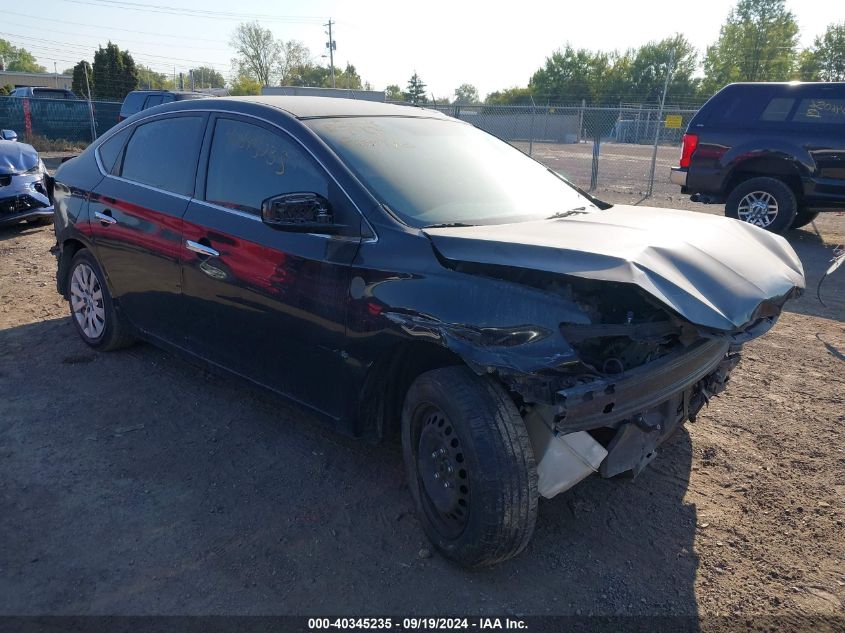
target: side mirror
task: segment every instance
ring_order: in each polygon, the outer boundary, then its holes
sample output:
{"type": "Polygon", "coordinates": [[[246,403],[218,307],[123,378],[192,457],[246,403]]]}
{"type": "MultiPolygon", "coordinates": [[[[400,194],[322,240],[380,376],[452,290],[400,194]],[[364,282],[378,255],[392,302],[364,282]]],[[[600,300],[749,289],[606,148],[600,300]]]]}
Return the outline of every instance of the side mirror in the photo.
{"type": "Polygon", "coordinates": [[[261,216],[264,223],[280,230],[295,232],[332,234],[336,234],[341,232],[347,227],[335,224],[328,200],[319,194],[307,192],[297,192],[271,197],[262,202],[261,211],[261,216]]]}
{"type": "Polygon", "coordinates": [[[2,137],[2,140],[13,141],[17,141],[18,137],[15,131],[7,129],[2,129],[4,130],[0,130],[0,137],[2,137]]]}

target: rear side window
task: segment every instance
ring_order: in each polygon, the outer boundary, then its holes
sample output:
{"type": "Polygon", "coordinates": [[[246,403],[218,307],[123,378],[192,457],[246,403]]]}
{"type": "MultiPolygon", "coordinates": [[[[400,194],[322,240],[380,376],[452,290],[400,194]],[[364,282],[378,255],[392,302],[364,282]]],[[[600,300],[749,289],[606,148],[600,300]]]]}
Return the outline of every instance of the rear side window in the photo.
{"type": "Polygon", "coordinates": [[[209,158],[206,185],[206,200],[218,205],[256,214],[260,212],[262,201],[270,197],[293,192],[313,192],[328,198],[328,181],[321,171],[297,144],[278,133],[256,125],[236,120],[221,118],[216,122],[209,158]]]}
{"type": "Polygon", "coordinates": [[[802,99],[793,117],[793,121],[797,123],[834,124],[845,125],[845,99],[813,98],[802,99]]]}
{"type": "Polygon", "coordinates": [[[760,116],[764,108],[769,102],[768,93],[757,90],[749,90],[737,89],[731,91],[712,103],[709,123],[731,127],[739,127],[747,125],[757,120],[760,116]]]}
{"type": "Polygon", "coordinates": [[[131,128],[126,128],[118,132],[99,146],[98,150],[100,161],[106,173],[111,173],[118,158],[131,131],[131,128]]]}
{"type": "Polygon", "coordinates": [[[140,110],[144,101],[146,95],[142,93],[130,93],[125,99],[121,112],[125,117],[140,110]]]}
{"type": "Polygon", "coordinates": [[[159,105],[163,102],[163,95],[152,95],[147,98],[143,108],[150,108],[159,105]]]}
{"type": "Polygon", "coordinates": [[[123,178],[182,195],[192,195],[201,134],[205,118],[198,116],[181,116],[157,120],[137,126],[127,145],[120,174],[123,178]]]}
{"type": "Polygon", "coordinates": [[[786,121],[796,101],[794,98],[785,98],[777,97],[770,100],[765,109],[760,116],[760,120],[766,122],[782,122],[786,121]]]}

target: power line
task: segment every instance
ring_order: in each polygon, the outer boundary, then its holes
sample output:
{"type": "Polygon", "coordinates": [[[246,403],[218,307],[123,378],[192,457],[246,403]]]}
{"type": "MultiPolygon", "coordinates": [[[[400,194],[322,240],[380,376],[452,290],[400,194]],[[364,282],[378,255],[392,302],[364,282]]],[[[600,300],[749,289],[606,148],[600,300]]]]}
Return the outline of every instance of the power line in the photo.
{"type": "MultiPolygon", "coordinates": [[[[162,33],[158,33],[94,24],[69,21],[62,19],[62,25],[69,24],[91,28],[100,28],[109,30],[113,30],[138,34],[165,37],[183,40],[191,40],[208,42],[220,44],[219,39],[201,38],[183,35],[174,35],[162,33]]],[[[43,18],[30,15],[17,13],[4,10],[4,15],[13,15],[19,17],[30,18],[38,22],[38,26],[33,28],[38,28],[43,31],[43,18]]]]}
{"type": "Polygon", "coordinates": [[[284,16],[261,14],[251,14],[183,8],[143,3],[127,2],[120,0],[63,0],[67,2],[109,8],[139,11],[146,13],[154,13],[236,21],[242,21],[246,19],[289,23],[312,24],[319,24],[325,18],[317,16],[284,16]]]}

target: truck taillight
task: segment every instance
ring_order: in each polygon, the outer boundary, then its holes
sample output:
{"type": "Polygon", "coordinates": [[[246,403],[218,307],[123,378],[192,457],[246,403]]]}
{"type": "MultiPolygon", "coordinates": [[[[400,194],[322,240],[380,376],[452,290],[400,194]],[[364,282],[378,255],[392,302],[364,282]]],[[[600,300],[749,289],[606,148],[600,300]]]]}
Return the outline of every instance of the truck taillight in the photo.
{"type": "Polygon", "coordinates": [[[690,165],[691,158],[697,147],[698,141],[697,135],[693,134],[684,134],[683,139],[682,152],[680,160],[680,168],[688,168],[690,165]]]}

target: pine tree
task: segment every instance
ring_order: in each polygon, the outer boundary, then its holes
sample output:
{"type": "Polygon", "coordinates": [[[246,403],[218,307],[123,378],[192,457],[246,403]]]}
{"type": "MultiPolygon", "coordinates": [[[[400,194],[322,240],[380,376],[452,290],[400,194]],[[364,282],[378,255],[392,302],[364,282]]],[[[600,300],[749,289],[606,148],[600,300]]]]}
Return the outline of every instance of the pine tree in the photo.
{"type": "Polygon", "coordinates": [[[405,100],[414,104],[427,103],[428,101],[426,94],[426,84],[423,82],[415,71],[408,83],[406,92],[403,95],[405,100]]]}

